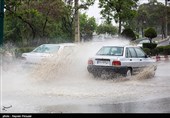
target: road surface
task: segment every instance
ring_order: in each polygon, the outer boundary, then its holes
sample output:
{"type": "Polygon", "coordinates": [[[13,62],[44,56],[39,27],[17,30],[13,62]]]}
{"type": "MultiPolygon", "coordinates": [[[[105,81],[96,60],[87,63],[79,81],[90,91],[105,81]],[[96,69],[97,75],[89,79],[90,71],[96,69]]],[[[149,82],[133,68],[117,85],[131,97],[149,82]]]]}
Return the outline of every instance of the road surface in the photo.
{"type": "Polygon", "coordinates": [[[170,44],[169,40],[165,40],[165,41],[159,43],[158,46],[165,46],[170,44]]]}
{"type": "Polygon", "coordinates": [[[33,79],[30,71],[26,71],[18,66],[11,67],[10,70],[1,72],[1,113],[170,113],[170,72],[169,74],[170,67],[170,61],[160,61],[154,78],[148,79],[146,72],[134,77],[130,80],[126,81],[121,80],[121,78],[112,80],[95,79],[87,72],[86,68],[82,69],[76,69],[77,74],[73,74],[64,72],[63,75],[57,75],[55,80],[37,80],[33,79]]]}

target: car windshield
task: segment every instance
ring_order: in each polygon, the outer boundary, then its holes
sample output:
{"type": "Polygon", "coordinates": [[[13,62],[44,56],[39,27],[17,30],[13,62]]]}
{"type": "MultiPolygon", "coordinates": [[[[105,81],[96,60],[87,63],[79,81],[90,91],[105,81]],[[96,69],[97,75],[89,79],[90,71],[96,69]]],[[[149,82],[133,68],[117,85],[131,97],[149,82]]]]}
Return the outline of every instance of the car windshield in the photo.
{"type": "Polygon", "coordinates": [[[140,44],[145,43],[149,43],[151,41],[147,40],[143,40],[138,43],[140,44]]]}
{"type": "Polygon", "coordinates": [[[50,53],[57,52],[59,50],[60,46],[56,45],[42,45],[38,47],[31,52],[44,53],[50,53]]]}
{"type": "Polygon", "coordinates": [[[123,56],[123,47],[117,47],[109,46],[105,46],[101,48],[97,53],[97,55],[101,55],[114,56],[123,56]]]}

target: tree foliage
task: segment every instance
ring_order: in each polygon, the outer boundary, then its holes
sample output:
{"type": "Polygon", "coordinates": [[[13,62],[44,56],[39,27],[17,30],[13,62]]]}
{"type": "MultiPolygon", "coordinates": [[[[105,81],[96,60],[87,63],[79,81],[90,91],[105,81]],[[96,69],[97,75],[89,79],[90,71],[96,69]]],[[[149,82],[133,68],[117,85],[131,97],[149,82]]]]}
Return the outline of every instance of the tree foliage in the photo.
{"type": "Polygon", "coordinates": [[[80,17],[80,30],[81,34],[79,35],[81,35],[81,39],[84,39],[86,41],[92,39],[93,35],[94,31],[95,32],[97,25],[94,17],[90,17],[90,18],[84,13],[85,14],[81,14],[80,17]]]}
{"type": "Polygon", "coordinates": [[[138,0],[99,0],[99,7],[102,8],[101,15],[102,13],[103,18],[105,18],[107,22],[107,23],[111,23],[111,22],[113,19],[117,22],[119,23],[119,28],[118,32],[120,35],[121,31],[121,28],[124,22],[127,25],[129,25],[127,21],[132,19],[136,14],[137,3],[138,0]]]}
{"type": "MultiPolygon", "coordinates": [[[[5,0],[5,24],[4,28],[5,28],[4,34],[5,42],[9,41],[14,43],[18,45],[39,45],[40,43],[59,42],[74,41],[74,14],[77,9],[74,6],[74,0],[21,0],[5,0]]],[[[78,9],[86,9],[95,2],[93,1],[95,0],[81,0],[81,4],[79,5],[78,9]]]]}
{"type": "Polygon", "coordinates": [[[143,31],[145,28],[150,27],[154,27],[159,34],[162,34],[163,38],[165,35],[165,26],[166,18],[165,20],[166,12],[166,8],[167,10],[167,14],[168,18],[167,20],[170,25],[170,7],[165,8],[167,7],[162,3],[156,1],[158,0],[153,0],[148,3],[143,4],[139,6],[138,10],[138,14],[136,18],[137,20],[137,24],[138,32],[141,31],[143,35],[144,34],[143,31]]]}
{"type": "Polygon", "coordinates": [[[117,33],[117,27],[116,27],[111,24],[103,23],[104,24],[100,24],[97,28],[96,33],[99,34],[107,34],[105,33],[112,35],[118,34],[117,33]]]}
{"type": "Polygon", "coordinates": [[[157,31],[156,33],[155,29],[150,27],[151,28],[147,28],[144,32],[145,37],[148,37],[150,41],[150,43],[152,43],[152,39],[156,37],[157,37],[157,31]]]}

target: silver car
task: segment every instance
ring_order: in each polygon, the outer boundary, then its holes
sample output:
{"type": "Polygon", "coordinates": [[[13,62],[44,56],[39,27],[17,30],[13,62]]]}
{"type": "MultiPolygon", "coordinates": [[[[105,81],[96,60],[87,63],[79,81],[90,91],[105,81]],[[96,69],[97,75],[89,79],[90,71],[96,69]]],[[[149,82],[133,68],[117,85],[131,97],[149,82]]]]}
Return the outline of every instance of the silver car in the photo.
{"type": "Polygon", "coordinates": [[[157,66],[156,65],[156,60],[149,57],[145,54],[145,53],[140,47],[136,46],[115,46],[109,45],[111,46],[106,45],[108,46],[103,46],[97,53],[96,55],[88,60],[88,64],[87,68],[88,72],[92,73],[94,76],[95,77],[99,77],[103,74],[101,73],[113,74],[113,75],[118,73],[128,78],[129,77],[136,72],[138,72],[145,67],[149,66],[153,66],[155,71],[157,66]]]}

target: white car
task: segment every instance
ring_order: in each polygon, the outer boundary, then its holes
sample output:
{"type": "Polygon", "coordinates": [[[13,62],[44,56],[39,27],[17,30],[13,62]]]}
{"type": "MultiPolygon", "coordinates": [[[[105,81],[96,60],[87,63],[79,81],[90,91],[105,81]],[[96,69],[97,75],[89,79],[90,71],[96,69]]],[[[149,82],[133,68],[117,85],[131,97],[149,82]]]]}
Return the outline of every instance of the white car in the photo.
{"type": "Polygon", "coordinates": [[[62,52],[63,50],[67,50],[68,47],[69,49],[69,50],[76,45],[72,43],[62,43],[60,44],[43,44],[39,46],[32,51],[27,53],[23,53],[21,57],[22,57],[23,61],[28,64],[35,64],[39,63],[44,59],[49,58],[47,57],[51,57],[62,52]]]}
{"type": "Polygon", "coordinates": [[[103,73],[111,74],[113,75],[118,73],[128,78],[133,74],[136,72],[138,72],[145,67],[149,66],[153,66],[154,68],[154,73],[157,67],[156,64],[156,60],[151,58],[147,56],[141,48],[137,46],[117,46],[109,45],[111,46],[106,45],[108,46],[104,46],[98,51],[96,55],[88,60],[88,64],[87,68],[88,72],[93,74],[95,78],[96,77],[100,77],[102,74],[103,73]]]}
{"type": "Polygon", "coordinates": [[[143,43],[150,43],[149,39],[143,39],[145,40],[141,40],[137,45],[137,46],[142,47],[143,47],[143,43]]]}

